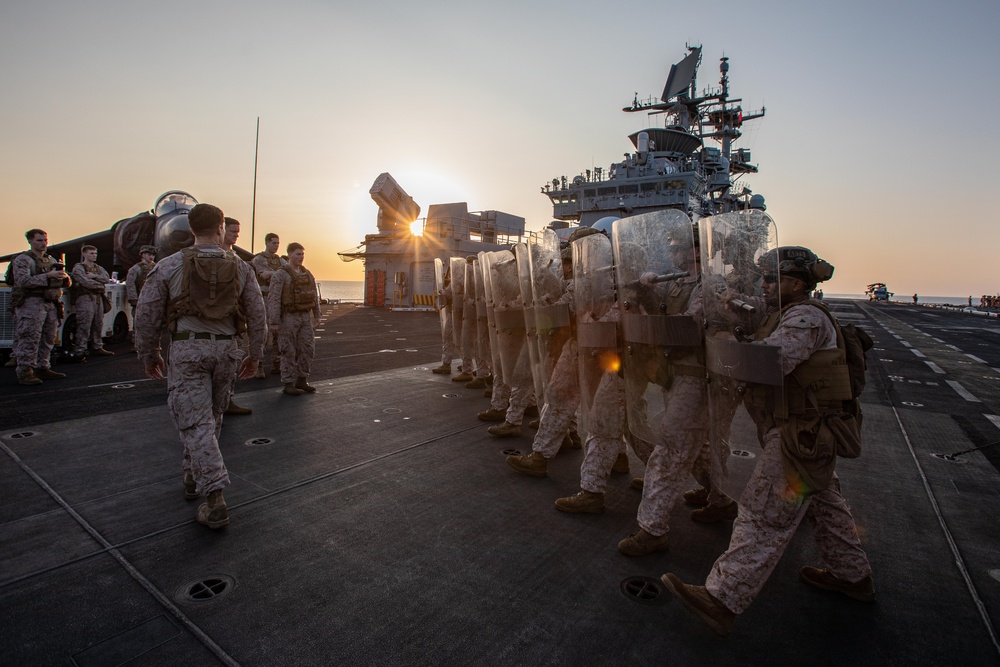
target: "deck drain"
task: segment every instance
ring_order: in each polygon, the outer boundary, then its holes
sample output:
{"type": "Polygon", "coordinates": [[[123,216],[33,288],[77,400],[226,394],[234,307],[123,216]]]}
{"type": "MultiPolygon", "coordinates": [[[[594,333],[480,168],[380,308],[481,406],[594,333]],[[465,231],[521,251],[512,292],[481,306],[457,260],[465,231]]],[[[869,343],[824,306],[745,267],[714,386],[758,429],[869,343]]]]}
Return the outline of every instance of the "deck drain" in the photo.
{"type": "Polygon", "coordinates": [[[448,393],[441,395],[446,398],[453,398],[458,396],[458,394],[452,393],[448,393]]]}
{"type": "Polygon", "coordinates": [[[621,582],[620,587],[621,592],[627,597],[636,602],[646,605],[655,605],[664,604],[670,597],[663,595],[665,592],[665,588],[661,581],[653,578],[642,576],[633,576],[625,579],[621,582]]]}
{"type": "Polygon", "coordinates": [[[370,400],[369,398],[365,397],[352,397],[347,400],[350,402],[366,402],[370,400]]]}
{"type": "Polygon", "coordinates": [[[751,452],[744,450],[733,450],[731,453],[732,456],[740,458],[745,458],[750,459],[755,458],[755,454],[751,452]]]}
{"type": "Polygon", "coordinates": [[[500,452],[504,455],[509,456],[515,456],[523,454],[519,449],[505,449],[500,452]]]}
{"type": "Polygon", "coordinates": [[[231,577],[224,575],[213,575],[203,579],[186,584],[180,588],[178,597],[183,601],[195,603],[201,603],[213,601],[229,593],[234,587],[234,581],[231,577]]]}
{"type": "Polygon", "coordinates": [[[134,388],[135,386],[134,384],[124,383],[125,384],[120,384],[112,385],[112,389],[123,389],[134,388]]]}
{"type": "Polygon", "coordinates": [[[28,431],[24,431],[22,432],[18,432],[10,434],[6,437],[10,439],[22,439],[32,437],[37,434],[36,432],[28,431]]]}
{"type": "Polygon", "coordinates": [[[388,414],[395,414],[400,413],[403,411],[401,409],[395,408],[385,408],[387,409],[383,409],[383,413],[388,414]]]}
{"type": "Polygon", "coordinates": [[[244,444],[248,446],[264,446],[272,444],[276,441],[272,438],[264,437],[259,438],[253,438],[246,440],[244,444]]]}
{"type": "Polygon", "coordinates": [[[923,404],[915,402],[904,401],[902,404],[903,405],[911,407],[923,407],[923,404]]]}
{"type": "Polygon", "coordinates": [[[932,454],[932,457],[951,463],[962,464],[968,463],[968,460],[955,455],[949,454],[932,454]]]}

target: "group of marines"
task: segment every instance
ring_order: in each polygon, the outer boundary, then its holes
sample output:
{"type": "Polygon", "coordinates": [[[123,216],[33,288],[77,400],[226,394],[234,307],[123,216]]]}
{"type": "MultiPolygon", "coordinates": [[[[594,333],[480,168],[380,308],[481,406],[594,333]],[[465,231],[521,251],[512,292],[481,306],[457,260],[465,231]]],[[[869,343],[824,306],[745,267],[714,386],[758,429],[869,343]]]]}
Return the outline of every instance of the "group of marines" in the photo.
{"type": "Polygon", "coordinates": [[[871,568],[835,471],[836,457],[859,455],[861,407],[852,391],[847,346],[839,324],[822,302],[809,297],[818,284],[832,277],[833,267],[805,247],[776,245],[773,220],[755,209],[703,218],[695,224],[681,211],[668,210],[616,220],[606,219],[575,231],[563,242],[552,229],[511,248],[437,264],[443,341],[442,364],[432,372],[449,375],[456,351],[462,360],[456,380],[471,388],[485,387],[492,404],[478,419],[502,422],[488,429],[495,437],[519,436],[526,408],[542,405],[530,454],[507,456],[507,465],[528,477],[547,477],[549,459],[584,440],[579,494],[555,500],[556,509],[571,513],[603,513],[610,474],[629,471],[629,450],[646,468],[630,485],[642,491],[635,532],[619,541],[619,552],[635,558],[667,549],[670,514],[680,500],[697,507],[691,519],[706,522],[735,521],[729,549],[717,559],[704,586],[687,585],[672,573],[663,574],[663,583],[687,608],[723,637],[758,594],[804,517],[814,525],[816,542],[825,567],[802,567],[800,577],[806,583],[869,603],[875,599],[871,568]],[[738,504],[723,491],[730,449],[749,448],[755,440],[763,450],[738,504]],[[692,476],[699,486],[688,490],[692,476]]]}

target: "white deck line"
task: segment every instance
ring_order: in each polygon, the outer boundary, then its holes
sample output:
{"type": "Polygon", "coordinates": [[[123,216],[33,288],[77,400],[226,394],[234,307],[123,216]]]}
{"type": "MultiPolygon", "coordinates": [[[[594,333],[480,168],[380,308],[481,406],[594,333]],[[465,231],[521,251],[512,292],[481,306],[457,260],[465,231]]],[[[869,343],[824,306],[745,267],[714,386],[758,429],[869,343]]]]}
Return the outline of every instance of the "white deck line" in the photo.
{"type": "Polygon", "coordinates": [[[938,374],[946,374],[946,372],[934,363],[930,361],[925,361],[925,365],[926,364],[930,367],[932,371],[938,374]]]}
{"type": "Polygon", "coordinates": [[[916,356],[920,358],[924,358],[927,356],[918,350],[914,348],[910,348],[910,351],[916,356]]]}
{"type": "Polygon", "coordinates": [[[947,380],[946,383],[954,389],[961,397],[970,402],[981,402],[981,400],[976,397],[966,389],[958,382],[953,380],[947,380]]]}
{"type": "Polygon", "coordinates": [[[972,360],[982,364],[987,364],[988,362],[974,355],[968,353],[967,352],[965,356],[966,356],[972,360]]]}

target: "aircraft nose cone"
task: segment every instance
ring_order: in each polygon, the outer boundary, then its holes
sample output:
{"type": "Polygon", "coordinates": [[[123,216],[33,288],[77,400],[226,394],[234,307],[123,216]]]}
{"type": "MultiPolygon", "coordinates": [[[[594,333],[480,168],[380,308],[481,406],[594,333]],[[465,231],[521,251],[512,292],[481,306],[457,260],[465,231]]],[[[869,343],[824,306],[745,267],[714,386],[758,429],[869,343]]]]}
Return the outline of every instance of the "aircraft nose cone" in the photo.
{"type": "Polygon", "coordinates": [[[194,240],[193,234],[188,230],[173,230],[169,233],[168,242],[173,249],[178,250],[191,246],[194,240]]]}

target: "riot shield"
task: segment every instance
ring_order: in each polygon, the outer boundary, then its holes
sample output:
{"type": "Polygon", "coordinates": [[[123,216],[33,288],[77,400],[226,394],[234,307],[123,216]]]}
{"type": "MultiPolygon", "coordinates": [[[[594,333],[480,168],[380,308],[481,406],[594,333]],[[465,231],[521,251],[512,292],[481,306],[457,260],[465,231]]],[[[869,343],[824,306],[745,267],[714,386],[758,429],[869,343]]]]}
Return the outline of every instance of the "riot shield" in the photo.
{"type": "Polygon", "coordinates": [[[486,302],[485,283],[482,260],[478,257],[472,264],[475,284],[476,332],[477,359],[492,367],[490,336],[486,302]]]}
{"type": "Polygon", "coordinates": [[[447,304],[445,292],[445,274],[446,270],[444,262],[441,258],[435,258],[434,262],[435,282],[435,306],[439,314],[442,337],[442,339],[446,330],[447,321],[450,317],[450,313],[447,304]]]}
{"type": "Polygon", "coordinates": [[[515,254],[506,251],[505,256],[492,262],[490,267],[494,304],[494,314],[497,330],[497,337],[504,382],[511,387],[527,386],[531,383],[530,364],[520,362],[525,343],[525,322],[515,254]]]}
{"type": "Polygon", "coordinates": [[[758,440],[757,431],[745,410],[740,409],[747,391],[755,387],[769,387],[780,393],[782,389],[783,373],[779,347],[751,343],[754,333],[767,315],[778,307],[777,303],[770,305],[764,295],[762,276],[758,261],[769,250],[778,246],[774,221],[762,211],[753,210],[716,215],[699,221],[706,345],[706,366],[709,376],[709,400],[710,434],[713,474],[722,472],[730,450],[752,451],[758,440]]]}
{"type": "MultiPolygon", "coordinates": [[[[453,341],[457,347],[461,348],[462,340],[464,304],[465,258],[451,257],[449,263],[451,278],[451,312],[453,327],[453,341]]],[[[463,348],[460,352],[462,358],[470,357],[463,348]]]]}
{"type": "Polygon", "coordinates": [[[571,316],[566,294],[568,283],[564,275],[559,238],[553,230],[547,228],[536,241],[530,255],[530,270],[538,350],[537,366],[533,370],[533,375],[539,379],[536,383],[536,396],[543,397],[546,403],[561,400],[560,397],[550,396],[549,385],[553,370],[565,345],[571,337],[571,316]]]}
{"type": "Polygon", "coordinates": [[[580,427],[590,433],[595,396],[602,381],[618,382],[618,373],[621,365],[618,330],[618,310],[615,297],[614,270],[612,247],[609,239],[603,234],[595,234],[578,239],[572,243],[575,310],[577,329],[580,397],[580,427]]]}
{"type": "Polygon", "coordinates": [[[479,257],[483,278],[490,351],[491,351],[492,374],[503,382],[502,365],[500,360],[495,315],[495,303],[493,294],[491,266],[494,261],[498,261],[510,255],[505,251],[480,251],[479,257]]]}
{"type": "Polygon", "coordinates": [[[697,252],[692,224],[686,213],[670,209],[625,218],[615,223],[612,234],[616,265],[616,280],[622,327],[623,349],[623,375],[625,382],[628,430],[633,447],[641,458],[647,458],[656,442],[665,405],[665,394],[680,374],[702,380],[705,376],[702,346],[702,320],[697,252]]]}
{"type": "Polygon", "coordinates": [[[464,286],[464,300],[461,345],[463,359],[471,359],[475,360],[478,356],[477,347],[477,316],[475,294],[475,274],[473,264],[465,260],[463,268],[465,273],[464,286]]]}
{"type": "Polygon", "coordinates": [[[539,358],[535,311],[533,297],[531,269],[531,257],[537,250],[537,244],[533,239],[526,243],[516,244],[515,250],[520,288],[524,306],[525,328],[525,345],[524,349],[528,356],[535,394],[539,401],[543,396],[543,388],[539,371],[539,358]]]}

